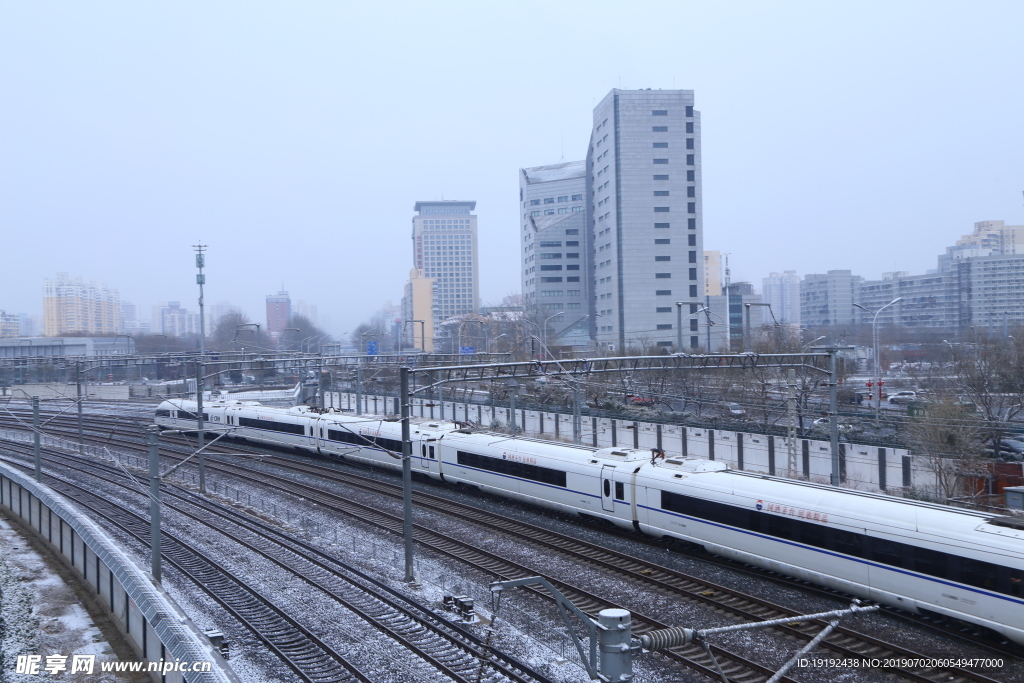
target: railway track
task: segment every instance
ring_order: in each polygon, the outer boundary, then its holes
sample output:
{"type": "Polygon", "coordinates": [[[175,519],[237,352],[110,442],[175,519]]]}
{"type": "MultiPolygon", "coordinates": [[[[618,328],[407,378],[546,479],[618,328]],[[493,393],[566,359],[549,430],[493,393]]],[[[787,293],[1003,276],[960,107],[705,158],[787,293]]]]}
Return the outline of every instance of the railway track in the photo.
{"type": "MultiPolygon", "coordinates": [[[[469,683],[550,683],[549,679],[509,656],[490,648],[474,634],[392,589],[381,582],[274,527],[237,510],[173,486],[164,485],[161,489],[165,507],[225,535],[251,552],[268,560],[307,585],[317,589],[403,646],[448,678],[469,683]]],[[[148,521],[124,506],[98,497],[83,486],[62,480],[47,483],[66,494],[74,488],[74,499],[144,543],[149,529],[148,521]],[[123,520],[130,516],[146,528],[141,536],[123,520]],[[116,519],[103,507],[116,509],[116,519]]],[[[134,493],[139,493],[117,468],[94,462],[82,463],[63,453],[47,452],[47,459],[78,472],[91,474],[109,483],[116,483],[134,493]]],[[[192,571],[192,563],[185,563],[187,575],[204,588],[210,585],[210,574],[192,571]]],[[[234,601],[226,604],[206,590],[236,617],[240,616],[234,601]]],[[[242,613],[240,621],[250,628],[260,623],[242,613]]],[[[165,534],[173,543],[182,544],[173,535],[165,534]]],[[[161,547],[165,557],[169,557],[166,543],[161,547]]],[[[313,680],[351,680],[327,677],[313,680]]],[[[224,580],[216,580],[213,585],[221,586],[224,580]]],[[[178,567],[177,557],[171,561],[178,567]]]]}
{"type": "MultiPolygon", "coordinates": [[[[547,530],[436,496],[416,491],[416,505],[475,524],[481,524],[578,561],[584,561],[638,582],[646,583],[665,595],[703,603],[747,621],[764,620],[799,614],[792,610],[679,572],[547,530]]],[[[290,479],[223,463],[208,463],[209,467],[260,485],[271,484],[282,490],[372,523],[393,533],[400,533],[400,518],[290,479]]],[[[539,573],[534,569],[521,566],[418,526],[416,532],[418,541],[500,578],[518,578],[539,573]]],[[[917,653],[849,629],[839,629],[822,644],[842,657],[864,657],[921,659],[917,653]]],[[[301,463],[291,459],[275,457],[265,461],[291,470],[392,497],[400,496],[399,487],[320,465],[301,463]]],[[[992,681],[987,676],[961,669],[932,670],[920,668],[893,671],[906,679],[918,681],[992,681]]],[[[728,661],[729,675],[737,680],[756,680],[771,672],[744,658],[720,649],[715,654],[728,661]]],[[[555,584],[579,606],[592,614],[606,607],[618,606],[565,583],[555,584]]],[[[784,634],[806,641],[814,637],[824,624],[808,622],[779,628],[784,634]]],[[[700,648],[695,652],[671,652],[666,654],[706,673],[710,662],[700,648]]],[[[641,614],[634,614],[637,633],[667,626],[655,619],[641,614]]],[[[139,448],[129,433],[127,441],[130,447],[139,448]]]]}

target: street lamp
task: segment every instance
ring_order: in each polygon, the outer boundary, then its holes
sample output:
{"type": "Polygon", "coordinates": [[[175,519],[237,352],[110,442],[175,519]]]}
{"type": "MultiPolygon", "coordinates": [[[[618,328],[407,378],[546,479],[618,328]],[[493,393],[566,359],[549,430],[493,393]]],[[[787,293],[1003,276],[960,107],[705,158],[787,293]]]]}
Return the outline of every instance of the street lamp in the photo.
{"type": "MultiPolygon", "coordinates": [[[[674,303],[677,307],[677,340],[676,353],[683,353],[683,345],[682,306],[688,302],[677,302],[674,303]]],[[[704,306],[699,306],[688,315],[692,317],[702,312],[710,315],[710,311],[704,306]]],[[[709,338],[708,345],[710,347],[710,326],[712,324],[709,316],[708,325],[708,334],[709,338]]],[[[711,352],[709,347],[707,351],[711,352]]],[[[696,306],[696,304],[690,304],[696,306]]]]}
{"type": "Polygon", "coordinates": [[[549,321],[553,318],[563,315],[565,311],[563,310],[546,318],[543,325],[541,330],[542,334],[542,341],[546,349],[547,347],[547,326],[549,321]]]}
{"type": "MultiPolygon", "coordinates": [[[[753,306],[757,306],[768,307],[770,314],[771,312],[771,303],[744,303],[745,311],[744,345],[744,352],[750,352],[750,329],[751,325],[750,314],[750,308],[753,306]]],[[[774,319],[774,314],[772,313],[773,321],[774,319]]]]}
{"type": "Polygon", "coordinates": [[[486,352],[491,354],[491,345],[499,339],[508,336],[508,335],[504,333],[492,339],[487,340],[486,345],[486,352]]]}
{"type": "MultiPolygon", "coordinates": [[[[419,323],[421,326],[421,345],[420,350],[424,353],[426,352],[425,345],[425,320],[407,320],[403,323],[407,325],[410,323],[419,323]]],[[[415,349],[415,329],[413,329],[412,336],[412,345],[415,349]]]]}
{"type": "Polygon", "coordinates": [[[826,336],[822,335],[811,341],[801,346],[801,350],[805,349],[809,346],[821,340],[826,338],[826,336]]]}
{"type": "Polygon", "coordinates": [[[480,319],[467,319],[460,322],[457,327],[457,342],[458,348],[456,351],[457,355],[462,353],[461,331],[464,324],[471,323],[476,323],[484,325],[484,321],[480,319]]]}
{"type": "Polygon", "coordinates": [[[882,398],[882,394],[880,385],[881,379],[881,372],[879,352],[879,340],[877,328],[877,319],[880,312],[886,308],[902,300],[902,297],[898,297],[881,307],[876,311],[872,311],[868,308],[858,303],[852,305],[873,314],[872,327],[875,384],[877,391],[876,416],[876,427],[880,420],[880,409],[882,398]]]}

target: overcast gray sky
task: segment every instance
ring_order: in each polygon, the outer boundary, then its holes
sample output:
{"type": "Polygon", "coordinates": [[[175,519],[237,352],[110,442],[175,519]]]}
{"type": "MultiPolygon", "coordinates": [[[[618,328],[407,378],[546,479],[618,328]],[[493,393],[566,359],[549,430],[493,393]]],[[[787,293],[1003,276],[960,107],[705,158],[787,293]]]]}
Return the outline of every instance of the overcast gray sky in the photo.
{"type": "Polygon", "coordinates": [[[425,2],[28,2],[0,1],[0,310],[41,314],[42,280],[61,270],[109,283],[146,312],[158,300],[180,300],[195,309],[192,243],[209,244],[207,301],[229,300],[262,321],[264,296],[281,287],[319,306],[334,333],[345,333],[388,300],[397,303],[411,264],[409,237],[413,202],[422,199],[472,199],[478,201],[484,303],[519,290],[517,169],[585,157],[593,106],[612,88],[692,88],[703,118],[705,247],[732,253],[733,279],[759,279],[774,270],[795,269],[802,274],[844,267],[870,278],[894,269],[920,272],[935,266],[935,256],[980,219],[1024,223],[1024,128],[1021,124],[1024,3],[1016,2],[425,2]]]}

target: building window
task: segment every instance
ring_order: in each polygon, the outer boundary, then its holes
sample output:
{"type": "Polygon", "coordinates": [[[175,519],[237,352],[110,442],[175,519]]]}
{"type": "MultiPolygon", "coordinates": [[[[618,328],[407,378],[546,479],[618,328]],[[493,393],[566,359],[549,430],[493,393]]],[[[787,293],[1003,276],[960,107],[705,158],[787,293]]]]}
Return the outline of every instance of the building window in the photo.
{"type": "Polygon", "coordinates": [[[655,116],[667,116],[668,114],[668,110],[652,110],[652,115],[655,116]]]}
{"type": "Polygon", "coordinates": [[[541,280],[542,283],[561,283],[563,279],[560,277],[542,277],[541,280]]]}
{"type": "Polygon", "coordinates": [[[532,210],[530,213],[531,216],[539,216],[541,215],[541,211],[539,210],[532,210]]]}
{"type": "Polygon", "coordinates": [[[689,268],[689,279],[692,280],[697,280],[697,268],[689,268]]]}
{"type": "Polygon", "coordinates": [[[562,259],[562,253],[541,253],[540,257],[542,260],[549,259],[562,259]]]}
{"type": "Polygon", "coordinates": [[[579,257],[579,253],[572,253],[570,252],[565,254],[565,258],[568,259],[578,259],[579,257]]]}
{"type": "Polygon", "coordinates": [[[545,209],[544,211],[544,215],[553,215],[555,214],[555,210],[553,209],[545,209]]]}
{"type": "Polygon", "coordinates": [[[571,196],[571,200],[574,201],[582,201],[583,199],[583,195],[581,194],[575,194],[571,196]]]}
{"type": "Polygon", "coordinates": [[[655,275],[656,279],[667,279],[671,278],[671,273],[656,273],[655,275]]]}
{"type": "Polygon", "coordinates": [[[668,255],[656,255],[655,257],[655,261],[658,262],[666,262],[671,260],[671,257],[668,255]]]}
{"type": "Polygon", "coordinates": [[[542,203],[540,199],[533,199],[529,201],[531,206],[539,205],[542,203]]]}
{"type": "Polygon", "coordinates": [[[558,210],[557,210],[559,214],[565,214],[569,212],[568,207],[559,207],[558,210]]]}
{"type": "Polygon", "coordinates": [[[579,242],[580,241],[576,240],[565,241],[565,246],[568,247],[573,247],[573,246],[577,247],[579,246],[579,242]]]}
{"type": "Polygon", "coordinates": [[[563,296],[563,290],[541,290],[541,297],[556,296],[563,296]]]}
{"type": "Polygon", "coordinates": [[[696,246],[696,235],[694,234],[689,234],[688,237],[688,246],[696,246]]]}
{"type": "Polygon", "coordinates": [[[694,133],[694,123],[692,122],[687,122],[686,125],[686,130],[685,132],[690,134],[694,133]]]}
{"type": "Polygon", "coordinates": [[[579,234],[579,230],[577,229],[566,229],[565,234],[568,235],[577,235],[579,234]]]}
{"type": "Polygon", "coordinates": [[[687,189],[687,196],[691,198],[695,198],[695,186],[688,186],[687,189]]]}
{"type": "Polygon", "coordinates": [[[668,223],[655,223],[654,226],[657,229],[666,229],[670,228],[670,224],[668,223]]]}
{"type": "Polygon", "coordinates": [[[697,297],[697,285],[690,285],[689,288],[689,295],[692,299],[693,298],[697,297]]]}
{"type": "Polygon", "coordinates": [[[689,118],[694,116],[694,110],[693,106],[686,106],[685,109],[685,116],[689,118]]]}
{"type": "Polygon", "coordinates": [[[543,204],[552,204],[556,201],[555,200],[553,197],[545,198],[544,198],[543,202],[545,203],[543,204]]]}
{"type": "Polygon", "coordinates": [[[688,229],[696,229],[696,219],[694,218],[689,218],[688,221],[688,229]]]}
{"type": "Polygon", "coordinates": [[[698,321],[695,317],[690,320],[690,331],[698,331],[698,321]]]}
{"type": "Polygon", "coordinates": [[[696,213],[696,203],[694,202],[688,202],[687,207],[688,213],[696,213]]]}
{"type": "Polygon", "coordinates": [[[654,164],[668,164],[669,160],[666,158],[656,158],[652,160],[654,164]]]}
{"type": "Polygon", "coordinates": [[[584,207],[579,206],[575,206],[571,208],[573,213],[580,212],[582,211],[584,207]]]}
{"type": "Polygon", "coordinates": [[[573,290],[569,289],[571,290],[567,290],[567,296],[578,296],[581,294],[581,290],[573,290]]]}
{"type": "Polygon", "coordinates": [[[672,292],[672,290],[656,290],[655,295],[658,296],[671,296],[672,292]]]}
{"type": "Polygon", "coordinates": [[[695,171],[693,170],[688,170],[687,173],[687,181],[691,182],[695,182],[695,171]]]}
{"type": "Polygon", "coordinates": [[[668,148],[668,142],[654,142],[653,144],[653,148],[668,148]]]}
{"type": "Polygon", "coordinates": [[[562,265],[540,265],[541,271],[562,271],[562,265]]]}
{"type": "Polygon", "coordinates": [[[666,126],[653,126],[652,128],[652,132],[668,132],[668,127],[666,126]]]}
{"type": "Polygon", "coordinates": [[[694,149],[694,138],[687,138],[686,141],[686,149],[694,149]]]}
{"type": "Polygon", "coordinates": [[[665,181],[669,180],[669,176],[667,175],[654,175],[653,178],[656,182],[660,180],[665,181]]]}
{"type": "Polygon", "coordinates": [[[671,307],[657,307],[656,309],[656,313],[669,313],[672,311],[671,307]]]}
{"type": "Polygon", "coordinates": [[[666,238],[658,238],[660,239],[655,239],[654,242],[656,245],[661,244],[670,244],[670,239],[666,238]]]}
{"type": "Polygon", "coordinates": [[[669,196],[669,191],[665,190],[655,190],[654,192],[654,196],[658,197],[659,196],[669,196]]]}
{"type": "Polygon", "coordinates": [[[540,306],[546,310],[561,310],[565,307],[560,303],[545,303],[540,306]]]}
{"type": "Polygon", "coordinates": [[[566,266],[566,270],[579,270],[580,268],[581,267],[577,264],[570,264],[566,266]]]}
{"type": "Polygon", "coordinates": [[[563,242],[559,241],[541,241],[539,244],[540,247],[561,247],[563,242]]]}
{"type": "Polygon", "coordinates": [[[695,155],[691,154],[687,154],[689,155],[686,155],[686,164],[691,166],[696,164],[695,163],[695,155]]]}
{"type": "MultiPolygon", "coordinates": [[[[689,254],[689,263],[697,263],[697,252],[695,251],[690,251],[689,254]]],[[[695,237],[695,235],[692,236],[695,237]]]]}
{"type": "Polygon", "coordinates": [[[576,282],[576,283],[580,282],[580,276],[569,276],[566,278],[566,282],[571,282],[569,283],[576,282]]]}
{"type": "Polygon", "coordinates": [[[656,329],[659,330],[670,330],[673,328],[672,324],[657,324],[656,329]]]}
{"type": "Polygon", "coordinates": [[[578,302],[571,302],[566,305],[566,309],[580,309],[582,305],[578,302]]]}
{"type": "Polygon", "coordinates": [[[654,212],[669,212],[669,207],[654,207],[654,212]]]}
{"type": "Polygon", "coordinates": [[[560,196],[556,198],[559,203],[565,202],[568,202],[569,200],[568,196],[560,196]]]}

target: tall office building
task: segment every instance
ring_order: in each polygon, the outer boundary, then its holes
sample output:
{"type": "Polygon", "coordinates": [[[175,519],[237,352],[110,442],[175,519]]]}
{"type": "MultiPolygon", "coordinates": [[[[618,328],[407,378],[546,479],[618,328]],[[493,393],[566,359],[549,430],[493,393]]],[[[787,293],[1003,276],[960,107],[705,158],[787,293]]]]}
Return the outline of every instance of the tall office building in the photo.
{"type": "Polygon", "coordinates": [[[701,178],[700,114],[694,108],[693,90],[625,90],[613,89],[594,109],[592,134],[587,156],[587,190],[588,252],[592,254],[594,293],[591,302],[592,332],[600,344],[621,350],[651,346],[674,347],[677,342],[677,303],[683,306],[683,347],[700,347],[705,322],[699,308],[704,302],[701,178]]]}
{"type": "Polygon", "coordinates": [[[121,322],[120,303],[118,291],[93,282],[84,282],[81,277],[71,279],[67,273],[58,273],[55,279],[44,280],[44,329],[46,336],[56,336],[77,332],[84,332],[102,334],[116,334],[120,332],[121,322]]]}
{"type": "Polygon", "coordinates": [[[267,333],[273,341],[278,340],[288,326],[288,322],[291,316],[291,301],[288,292],[283,290],[274,295],[267,295],[266,300],[266,307],[267,333]]]}
{"type": "Polygon", "coordinates": [[[13,314],[7,314],[4,310],[0,310],[0,338],[18,337],[21,333],[20,316],[13,314]]]}
{"type": "Polygon", "coordinates": [[[414,269],[422,271],[423,277],[433,279],[433,330],[440,330],[442,321],[453,316],[476,313],[479,309],[479,275],[477,233],[477,217],[473,212],[476,201],[419,201],[413,206],[416,213],[412,219],[412,233],[414,269]]]}
{"type": "Polygon", "coordinates": [[[200,319],[198,313],[193,313],[182,307],[180,302],[176,301],[158,303],[152,310],[152,316],[151,327],[154,334],[163,334],[169,337],[182,337],[200,334],[200,319]]]}
{"type": "Polygon", "coordinates": [[[795,270],[789,270],[782,273],[772,273],[766,278],[762,278],[762,298],[763,302],[770,304],[770,309],[762,306],[762,314],[761,323],[766,324],[776,323],[799,327],[801,322],[800,311],[800,279],[795,270]]]}
{"type": "Polygon", "coordinates": [[[592,290],[590,274],[590,253],[587,246],[586,202],[586,161],[574,161],[545,166],[520,169],[521,272],[523,303],[527,311],[546,322],[549,340],[554,344],[571,330],[575,338],[589,338],[589,319],[592,290]]]}

